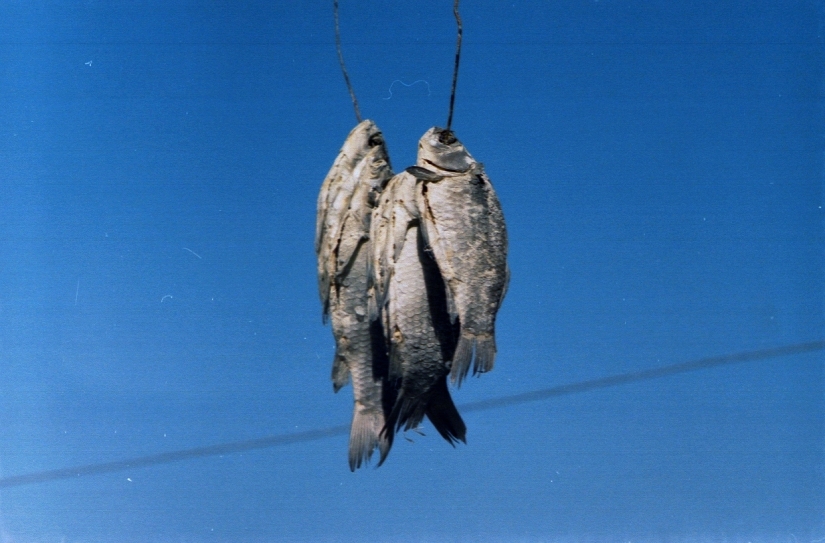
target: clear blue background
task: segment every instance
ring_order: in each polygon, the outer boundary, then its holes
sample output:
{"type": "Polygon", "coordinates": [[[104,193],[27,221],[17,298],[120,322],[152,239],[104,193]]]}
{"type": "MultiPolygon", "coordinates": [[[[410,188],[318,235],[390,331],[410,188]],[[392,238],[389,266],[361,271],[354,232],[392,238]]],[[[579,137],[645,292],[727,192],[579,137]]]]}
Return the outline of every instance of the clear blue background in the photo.
{"type": "MultiPolygon", "coordinates": [[[[334,341],[319,317],[313,248],[316,191],[355,119],[335,54],[331,2],[70,1],[8,0],[0,4],[0,473],[3,477],[349,423],[352,390],[333,394],[329,377],[334,341]]],[[[823,338],[823,4],[815,1],[463,1],[464,33],[454,130],[493,179],[508,220],[512,283],[498,322],[499,353],[495,371],[453,393],[458,404],[711,356],[823,338]]],[[[79,541],[618,541],[705,540],[805,542],[825,538],[825,408],[822,352],[700,371],[501,409],[466,413],[468,444],[452,449],[429,428],[399,438],[385,466],[349,473],[344,435],[300,444],[5,489],[0,494],[0,542],[79,541]]],[[[419,136],[446,121],[455,39],[451,1],[340,1],[343,48],[363,113],[383,128],[396,171],[413,163],[419,136]]]]}

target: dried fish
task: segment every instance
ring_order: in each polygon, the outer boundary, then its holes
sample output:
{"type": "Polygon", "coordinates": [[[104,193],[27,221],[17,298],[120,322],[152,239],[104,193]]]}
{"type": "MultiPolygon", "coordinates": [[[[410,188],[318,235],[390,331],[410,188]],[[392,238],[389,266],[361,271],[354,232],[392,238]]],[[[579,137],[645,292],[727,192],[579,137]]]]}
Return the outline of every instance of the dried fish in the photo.
{"type": "Polygon", "coordinates": [[[325,315],[330,315],[336,348],[333,364],[333,384],[335,392],[345,385],[350,375],[353,383],[354,407],[349,449],[349,464],[353,471],[369,460],[375,448],[379,449],[382,463],[392,446],[392,436],[380,433],[386,424],[386,416],[394,401],[394,394],[387,384],[387,354],[380,325],[368,319],[368,263],[371,253],[369,234],[373,208],[383,187],[392,175],[386,149],[380,132],[371,121],[364,121],[352,131],[324,183],[319,197],[316,248],[318,259],[319,285],[325,315]]]}
{"type": "MultiPolygon", "coordinates": [[[[322,306],[322,319],[325,323],[330,313],[330,295],[332,283],[337,269],[336,252],[339,243],[342,223],[348,212],[350,203],[358,180],[353,173],[363,159],[372,148],[379,147],[383,150],[383,156],[387,156],[382,134],[376,125],[370,119],[361,122],[350,132],[323,183],[318,197],[317,206],[315,248],[317,259],[318,288],[322,306]]],[[[333,383],[336,391],[349,382],[349,367],[338,363],[337,357],[333,366],[333,383]]]]}
{"type": "Polygon", "coordinates": [[[448,305],[451,318],[460,322],[460,336],[452,362],[451,377],[454,383],[461,384],[473,361],[473,374],[488,372],[493,368],[496,353],[495,334],[495,317],[504,297],[509,279],[507,261],[507,236],[503,213],[494,189],[481,164],[476,161],[451,131],[433,127],[420,139],[416,166],[406,170],[419,180],[416,189],[416,201],[421,213],[421,231],[434,256],[447,287],[448,305]]]}
{"type": "Polygon", "coordinates": [[[447,307],[446,289],[436,263],[428,253],[420,228],[420,215],[415,205],[416,179],[407,172],[394,177],[388,184],[374,213],[371,237],[374,241],[373,282],[376,309],[389,345],[390,359],[389,380],[399,391],[384,433],[389,436],[402,428],[406,430],[418,427],[425,414],[440,434],[450,443],[465,441],[466,427],[452,400],[447,385],[450,363],[457,342],[457,328],[451,323],[447,307]]]}
{"type": "Polygon", "coordinates": [[[350,132],[322,184],[317,203],[315,249],[318,260],[319,293],[322,303],[324,323],[329,313],[330,262],[341,222],[348,209],[354,186],[357,180],[352,174],[359,163],[373,147],[384,146],[383,136],[377,126],[370,119],[361,122],[350,132]]]}

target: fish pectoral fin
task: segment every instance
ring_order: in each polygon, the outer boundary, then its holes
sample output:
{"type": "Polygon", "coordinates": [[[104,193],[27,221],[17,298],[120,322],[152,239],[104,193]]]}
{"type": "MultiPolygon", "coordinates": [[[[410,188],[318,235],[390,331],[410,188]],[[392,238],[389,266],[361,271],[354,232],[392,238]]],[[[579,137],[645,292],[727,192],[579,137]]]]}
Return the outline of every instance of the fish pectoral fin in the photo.
{"type": "Polygon", "coordinates": [[[382,315],[382,309],[384,301],[383,297],[380,297],[375,287],[369,287],[367,301],[367,314],[370,322],[380,322],[382,315]]]}
{"type": "Polygon", "coordinates": [[[458,313],[451,284],[455,279],[455,275],[452,270],[450,259],[447,256],[446,240],[440,237],[434,221],[428,213],[422,216],[420,231],[425,247],[424,251],[426,255],[434,260],[445,283],[445,292],[447,304],[447,308],[451,321],[455,322],[458,317],[458,313]]]}
{"type": "Polygon", "coordinates": [[[386,246],[390,240],[385,231],[383,231],[380,237],[373,237],[371,241],[372,245],[371,253],[372,257],[368,259],[368,280],[370,287],[370,309],[371,320],[375,320],[381,312],[385,302],[389,286],[389,278],[392,272],[392,264],[389,259],[388,252],[392,248],[386,246]]]}
{"type": "Polygon", "coordinates": [[[386,262],[387,220],[379,215],[372,223],[370,231],[370,247],[367,260],[367,272],[369,289],[370,317],[374,321],[378,316],[387,287],[386,280],[387,271],[386,262]]]}

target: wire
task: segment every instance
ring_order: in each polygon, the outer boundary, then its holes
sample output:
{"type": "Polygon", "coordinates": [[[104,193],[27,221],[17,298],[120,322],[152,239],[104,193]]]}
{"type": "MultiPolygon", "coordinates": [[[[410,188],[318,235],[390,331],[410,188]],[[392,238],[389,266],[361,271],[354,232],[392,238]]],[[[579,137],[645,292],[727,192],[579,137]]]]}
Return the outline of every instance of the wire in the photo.
{"type": "Polygon", "coordinates": [[[825,349],[825,340],[773,348],[704,358],[693,361],[640,371],[616,375],[530,392],[464,404],[460,409],[465,412],[501,408],[531,402],[539,401],[555,397],[664,377],[676,374],[743,362],[752,362],[771,358],[801,354],[825,349]]]}
{"type": "Polygon", "coordinates": [[[462,23],[458,8],[459,4],[459,0],[455,0],[454,5],[454,14],[457,24],[457,38],[455,62],[450,101],[449,111],[446,129],[448,133],[451,131],[451,127],[453,115],[456,90],[459,67],[461,47],[462,37],[462,23]]]}
{"type": "MultiPolygon", "coordinates": [[[[825,341],[814,341],[772,348],[704,358],[698,360],[553,387],[535,391],[474,402],[458,406],[461,411],[466,412],[496,409],[567,395],[659,378],[682,373],[737,363],[752,362],[784,356],[789,356],[825,350],[825,341]]],[[[117,461],[35,472],[28,474],[0,478],[0,489],[47,482],[84,476],[101,474],[186,460],[314,441],[350,433],[350,425],[341,425],[320,429],[265,437],[256,439],[162,453],[117,461]]]]}
{"type": "Polygon", "coordinates": [[[357,100],[346,69],[342,52],[340,36],[338,8],[338,0],[334,0],[334,15],[335,29],[336,45],[339,62],[341,67],[345,82],[349,91],[358,123],[360,123],[362,119],[357,100]]]}
{"type": "Polygon", "coordinates": [[[271,436],[256,439],[162,453],[118,461],[36,472],[24,475],[0,478],[0,489],[63,479],[121,471],[130,469],[170,463],[190,459],[236,453],[277,446],[312,441],[349,433],[349,425],[343,425],[328,428],[288,434],[271,436]]]}

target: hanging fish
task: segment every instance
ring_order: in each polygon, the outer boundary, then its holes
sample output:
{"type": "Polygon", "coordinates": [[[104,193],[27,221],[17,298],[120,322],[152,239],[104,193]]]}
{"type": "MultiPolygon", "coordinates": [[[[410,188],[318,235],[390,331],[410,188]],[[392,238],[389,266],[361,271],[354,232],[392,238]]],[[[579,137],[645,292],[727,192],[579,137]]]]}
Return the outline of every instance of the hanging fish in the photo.
{"type": "Polygon", "coordinates": [[[353,471],[369,460],[375,448],[379,449],[382,463],[392,446],[392,435],[380,433],[386,424],[386,416],[395,399],[386,379],[388,360],[380,324],[371,322],[368,316],[368,263],[371,253],[369,238],[371,216],[381,190],[392,175],[386,149],[380,132],[371,121],[364,121],[351,132],[323,185],[319,196],[316,241],[320,293],[325,315],[331,316],[333,334],[336,342],[332,379],[335,392],[344,386],[351,375],[354,395],[354,410],[349,443],[349,465],[353,471]]]}
{"type": "Polygon", "coordinates": [[[318,269],[319,291],[323,311],[322,318],[325,323],[329,313],[330,258],[336,242],[335,236],[340,228],[340,224],[347,210],[356,180],[352,174],[358,164],[374,146],[384,146],[383,135],[373,121],[367,120],[361,122],[349,133],[330,170],[322,183],[317,202],[315,249],[318,260],[318,269]]]}
{"type": "MultiPolygon", "coordinates": [[[[373,147],[381,147],[386,155],[382,133],[371,120],[362,121],[351,131],[322,184],[317,203],[315,249],[317,260],[318,287],[322,306],[322,321],[326,323],[330,310],[330,287],[337,268],[336,251],[339,242],[342,222],[347,213],[357,180],[353,173],[356,167],[373,147]]],[[[338,363],[337,357],[333,366],[332,376],[335,392],[349,382],[349,367],[338,363]]]]}
{"type": "Polygon", "coordinates": [[[465,441],[466,427],[452,400],[447,385],[450,363],[457,342],[457,330],[452,324],[447,308],[446,290],[436,263],[428,253],[420,228],[420,217],[415,204],[416,178],[406,172],[393,177],[388,184],[374,213],[371,234],[373,241],[373,292],[375,306],[389,346],[390,357],[389,380],[399,391],[383,434],[390,435],[402,428],[406,430],[417,427],[426,415],[440,434],[450,443],[465,441]]]}
{"type": "Polygon", "coordinates": [[[451,380],[460,385],[473,361],[473,374],[488,372],[493,368],[496,351],[494,324],[496,315],[505,295],[509,279],[509,271],[506,260],[508,243],[504,218],[499,201],[481,163],[477,163],[451,131],[433,127],[420,139],[416,166],[406,169],[419,180],[416,190],[416,203],[421,212],[421,231],[434,256],[446,286],[450,317],[460,323],[460,336],[452,361],[451,380]]]}

